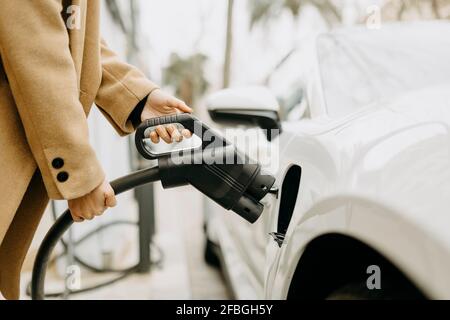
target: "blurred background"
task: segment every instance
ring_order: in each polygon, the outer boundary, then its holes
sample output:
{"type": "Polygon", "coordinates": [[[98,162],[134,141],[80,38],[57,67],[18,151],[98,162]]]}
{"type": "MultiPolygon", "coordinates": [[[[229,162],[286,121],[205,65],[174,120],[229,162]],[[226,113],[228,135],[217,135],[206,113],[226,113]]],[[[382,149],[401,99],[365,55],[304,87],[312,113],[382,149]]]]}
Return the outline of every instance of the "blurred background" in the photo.
{"type": "MultiPolygon", "coordinates": [[[[295,89],[301,79],[301,75],[309,66],[302,65],[302,57],[307,50],[303,45],[318,34],[338,27],[359,24],[375,29],[390,21],[407,20],[450,19],[450,0],[185,0],[103,0],[101,32],[109,45],[125,60],[138,67],[165,90],[176,95],[194,108],[196,115],[208,122],[208,116],[204,105],[207,95],[223,88],[253,85],[265,85],[278,97],[282,110],[301,101],[301,93],[295,89]]],[[[48,289],[70,299],[96,298],[101,299],[201,299],[232,298],[221,273],[204,262],[203,197],[191,188],[163,191],[159,184],[120,196],[118,206],[99,219],[76,226],[57,250],[61,254],[48,275],[48,289]],[[120,279],[117,283],[73,296],[66,287],[72,276],[80,276],[82,288],[120,279]],[[81,268],[68,269],[70,264],[81,268]]],[[[110,179],[114,179],[140,167],[154,165],[139,161],[128,138],[119,138],[96,109],[90,116],[91,140],[110,179]]],[[[62,212],[66,205],[63,201],[50,206],[39,229],[24,267],[23,294],[24,299],[35,253],[43,236],[53,221],[54,215],[62,212]]]]}

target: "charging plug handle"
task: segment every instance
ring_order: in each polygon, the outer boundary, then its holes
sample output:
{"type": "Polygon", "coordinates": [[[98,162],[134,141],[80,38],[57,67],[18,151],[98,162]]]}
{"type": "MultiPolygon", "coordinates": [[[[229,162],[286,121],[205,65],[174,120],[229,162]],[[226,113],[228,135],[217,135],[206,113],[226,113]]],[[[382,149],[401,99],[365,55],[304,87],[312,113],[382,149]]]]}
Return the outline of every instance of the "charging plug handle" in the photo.
{"type": "Polygon", "coordinates": [[[185,129],[189,130],[192,134],[196,135],[202,139],[202,143],[199,149],[204,150],[213,143],[216,145],[229,145],[229,142],[224,139],[220,134],[210,128],[194,116],[187,113],[180,113],[182,114],[177,114],[153,118],[148,119],[142,122],[140,126],[136,129],[135,138],[135,144],[138,151],[143,157],[149,160],[155,160],[172,154],[172,152],[161,153],[156,154],[147,148],[146,149],[145,140],[149,138],[146,135],[147,129],[159,126],[159,125],[176,124],[181,124],[185,129]]]}

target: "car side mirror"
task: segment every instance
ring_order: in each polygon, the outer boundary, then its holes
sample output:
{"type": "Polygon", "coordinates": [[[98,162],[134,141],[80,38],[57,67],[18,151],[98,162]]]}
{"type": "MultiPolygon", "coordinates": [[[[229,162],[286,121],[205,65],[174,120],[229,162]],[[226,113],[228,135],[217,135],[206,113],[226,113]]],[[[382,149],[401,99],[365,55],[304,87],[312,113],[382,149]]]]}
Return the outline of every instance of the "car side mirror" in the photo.
{"type": "Polygon", "coordinates": [[[209,96],[206,102],[208,111],[213,121],[226,125],[250,125],[257,126],[265,130],[267,134],[267,139],[270,141],[278,135],[281,131],[281,123],[279,113],[279,105],[277,100],[270,90],[264,87],[247,87],[243,88],[236,88],[224,89],[209,96]]]}

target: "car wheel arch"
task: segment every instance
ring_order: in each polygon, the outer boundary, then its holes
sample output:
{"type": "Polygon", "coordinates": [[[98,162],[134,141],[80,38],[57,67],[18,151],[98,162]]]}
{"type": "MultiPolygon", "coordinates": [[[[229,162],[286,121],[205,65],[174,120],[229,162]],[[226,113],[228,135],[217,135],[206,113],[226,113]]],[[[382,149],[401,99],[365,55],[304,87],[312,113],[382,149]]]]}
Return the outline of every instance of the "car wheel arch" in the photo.
{"type": "Polygon", "coordinates": [[[382,273],[381,279],[387,279],[392,280],[397,284],[401,292],[407,292],[410,296],[420,298],[425,298],[424,293],[393,263],[387,259],[384,255],[365,243],[357,239],[350,236],[338,233],[329,233],[318,236],[309,242],[299,260],[291,279],[287,297],[287,299],[305,299],[310,300],[321,299],[325,299],[336,290],[347,284],[364,281],[370,276],[367,272],[369,266],[375,265],[379,267],[382,273]]]}

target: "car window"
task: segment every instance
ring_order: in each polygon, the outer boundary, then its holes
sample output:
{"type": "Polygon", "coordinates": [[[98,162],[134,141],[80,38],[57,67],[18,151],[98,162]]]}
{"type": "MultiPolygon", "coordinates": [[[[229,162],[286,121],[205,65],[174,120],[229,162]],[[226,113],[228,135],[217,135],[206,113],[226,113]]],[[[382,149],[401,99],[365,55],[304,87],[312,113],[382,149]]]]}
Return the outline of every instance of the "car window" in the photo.
{"type": "Polygon", "coordinates": [[[418,22],[416,23],[400,23],[382,26],[380,30],[370,30],[365,27],[350,28],[319,36],[316,45],[321,82],[326,109],[329,116],[334,117],[344,116],[370,104],[378,104],[382,102],[391,100],[400,95],[412,91],[449,82],[450,78],[450,22],[418,22]]]}

